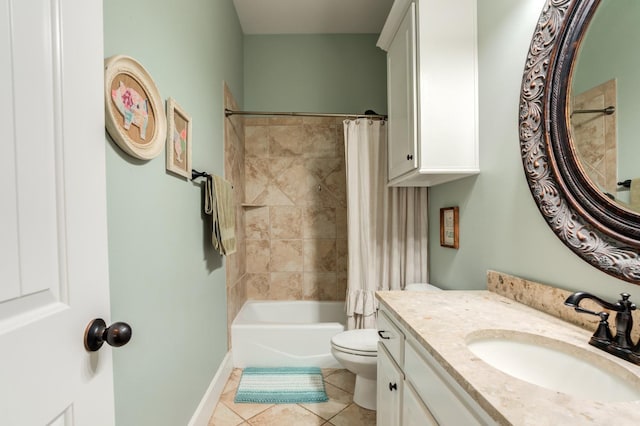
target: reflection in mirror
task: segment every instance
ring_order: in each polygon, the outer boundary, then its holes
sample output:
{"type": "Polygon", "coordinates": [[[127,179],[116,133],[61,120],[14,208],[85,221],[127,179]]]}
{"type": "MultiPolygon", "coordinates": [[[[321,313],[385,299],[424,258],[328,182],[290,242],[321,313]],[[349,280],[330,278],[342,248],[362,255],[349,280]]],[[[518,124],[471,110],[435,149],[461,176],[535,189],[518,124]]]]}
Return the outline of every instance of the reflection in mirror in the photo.
{"type": "Polygon", "coordinates": [[[640,28],[637,24],[640,13],[640,2],[636,0],[602,0],[589,24],[578,54],[572,77],[570,89],[570,117],[573,145],[580,165],[593,184],[619,205],[640,213],[640,141],[636,141],[638,133],[637,123],[640,116],[640,87],[637,76],[640,69],[640,54],[636,54],[640,39],[640,28]]]}

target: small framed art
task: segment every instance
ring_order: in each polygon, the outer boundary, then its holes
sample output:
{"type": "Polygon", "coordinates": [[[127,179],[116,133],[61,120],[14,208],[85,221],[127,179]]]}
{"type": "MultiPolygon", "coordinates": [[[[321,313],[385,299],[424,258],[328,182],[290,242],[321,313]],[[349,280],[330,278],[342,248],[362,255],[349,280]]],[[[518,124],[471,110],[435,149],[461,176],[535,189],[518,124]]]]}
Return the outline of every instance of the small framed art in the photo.
{"type": "Polygon", "coordinates": [[[459,245],[459,207],[454,207],[440,208],[440,246],[458,249],[459,245]]]}
{"type": "Polygon", "coordinates": [[[187,178],[191,180],[192,156],[191,140],[192,128],[192,122],[191,118],[179,105],[173,98],[168,98],[166,104],[166,111],[168,124],[166,146],[166,169],[171,172],[187,178]]]}
{"type": "Polygon", "coordinates": [[[162,151],[166,137],[166,119],[159,92],[153,80],[145,68],[133,58],[122,55],[117,55],[105,59],[105,124],[108,134],[119,147],[128,154],[138,159],[147,160],[154,158],[162,151]]]}

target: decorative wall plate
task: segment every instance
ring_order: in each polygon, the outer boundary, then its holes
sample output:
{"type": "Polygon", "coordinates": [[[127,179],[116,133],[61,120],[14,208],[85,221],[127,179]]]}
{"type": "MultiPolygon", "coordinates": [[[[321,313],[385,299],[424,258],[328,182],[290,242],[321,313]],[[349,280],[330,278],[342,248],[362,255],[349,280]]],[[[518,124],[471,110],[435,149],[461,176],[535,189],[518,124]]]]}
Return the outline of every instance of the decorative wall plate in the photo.
{"type": "Polygon", "coordinates": [[[105,121],[107,131],[116,144],[128,154],[136,158],[147,160],[154,158],[160,154],[164,146],[166,138],[167,124],[162,101],[158,90],[153,80],[145,68],[133,58],[122,55],[117,55],[105,59],[105,121]]]}

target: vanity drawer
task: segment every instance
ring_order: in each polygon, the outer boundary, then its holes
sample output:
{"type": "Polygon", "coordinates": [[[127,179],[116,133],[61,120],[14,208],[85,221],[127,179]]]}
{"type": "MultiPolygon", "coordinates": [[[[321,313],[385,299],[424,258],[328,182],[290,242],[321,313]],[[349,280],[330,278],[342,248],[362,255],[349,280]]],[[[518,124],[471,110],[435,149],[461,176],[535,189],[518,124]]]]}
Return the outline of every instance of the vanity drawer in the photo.
{"type": "Polygon", "coordinates": [[[378,334],[381,342],[401,369],[403,367],[404,359],[404,349],[405,337],[401,330],[397,327],[383,310],[379,310],[377,321],[378,329],[378,334]]]}

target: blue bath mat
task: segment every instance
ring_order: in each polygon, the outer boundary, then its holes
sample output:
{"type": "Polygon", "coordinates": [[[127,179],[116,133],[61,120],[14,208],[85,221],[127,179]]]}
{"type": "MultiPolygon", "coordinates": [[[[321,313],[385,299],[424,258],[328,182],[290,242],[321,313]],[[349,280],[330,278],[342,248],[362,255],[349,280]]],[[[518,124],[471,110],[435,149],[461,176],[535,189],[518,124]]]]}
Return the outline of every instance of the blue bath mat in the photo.
{"type": "Polygon", "coordinates": [[[321,369],[316,367],[257,368],[253,367],[247,367],[243,371],[234,401],[238,403],[270,403],[274,404],[327,402],[328,398],[326,393],[321,369]]]}

